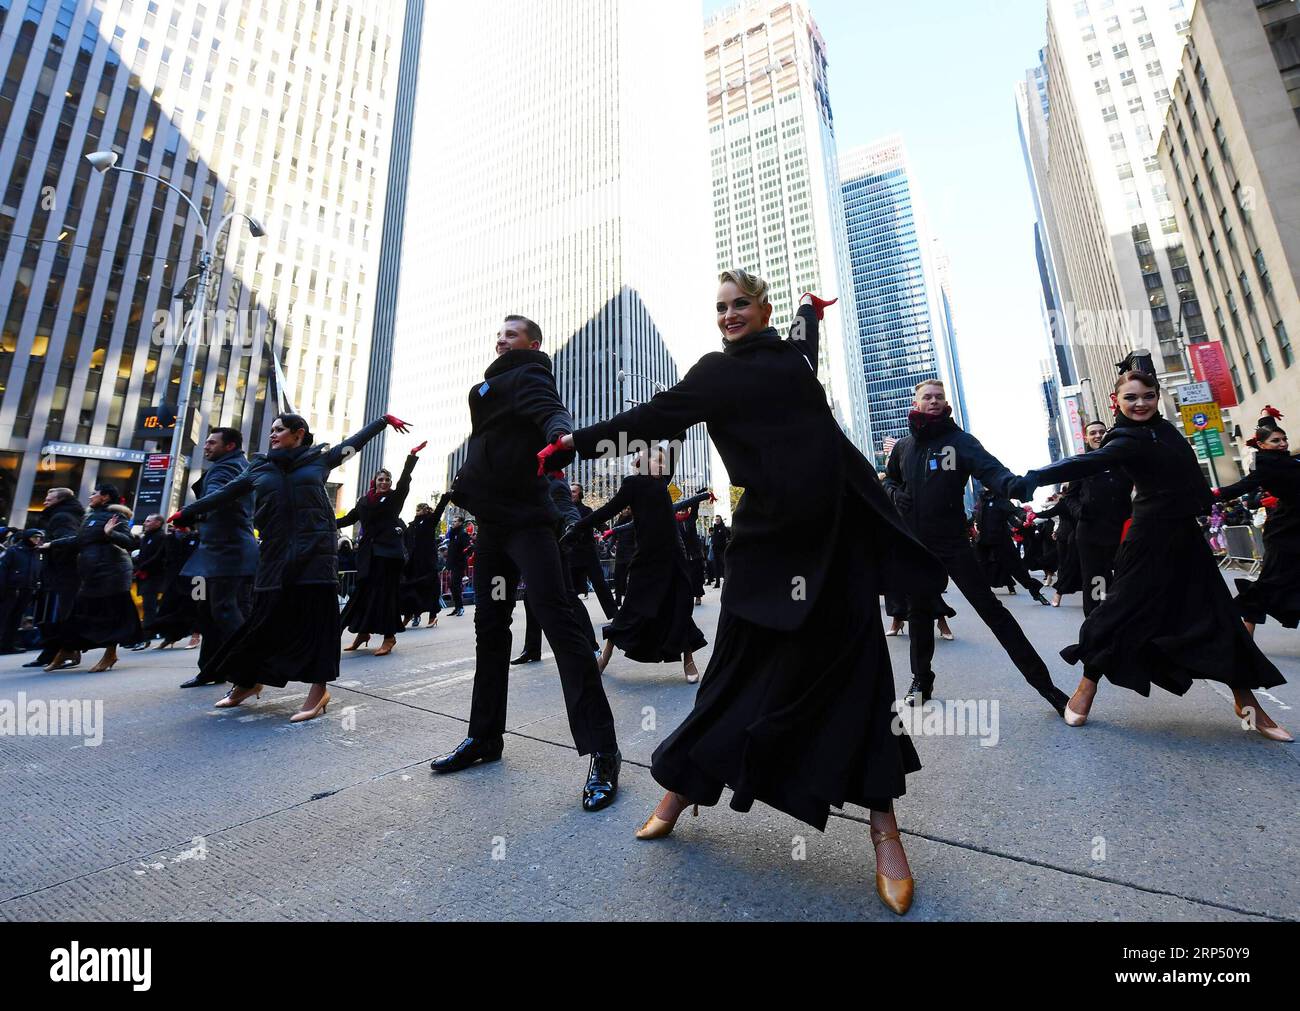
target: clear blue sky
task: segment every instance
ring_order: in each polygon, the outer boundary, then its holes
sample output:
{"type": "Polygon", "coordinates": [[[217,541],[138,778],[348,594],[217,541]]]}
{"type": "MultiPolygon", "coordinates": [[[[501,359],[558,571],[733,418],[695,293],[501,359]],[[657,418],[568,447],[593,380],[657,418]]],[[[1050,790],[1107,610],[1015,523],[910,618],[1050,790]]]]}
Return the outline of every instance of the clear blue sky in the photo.
{"type": "MultiPolygon", "coordinates": [[[[1039,360],[1046,356],[1032,237],[1033,209],[1017,132],[1014,85],[1035,62],[1045,40],[1046,0],[809,0],[811,8],[827,42],[832,105],[835,111],[837,142],[841,151],[895,132],[904,138],[935,232],[951,254],[956,322],[973,431],[985,445],[1017,473],[1048,462],[1045,417],[1040,407],[1039,360]]],[[[705,15],[734,5],[730,0],[704,0],[705,15]]]]}

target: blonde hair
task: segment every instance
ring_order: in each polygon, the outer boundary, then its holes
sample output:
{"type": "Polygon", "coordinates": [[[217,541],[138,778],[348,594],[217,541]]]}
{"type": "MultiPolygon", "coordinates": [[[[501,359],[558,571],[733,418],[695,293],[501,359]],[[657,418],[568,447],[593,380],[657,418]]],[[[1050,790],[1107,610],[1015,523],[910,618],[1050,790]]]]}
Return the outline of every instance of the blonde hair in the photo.
{"type": "Polygon", "coordinates": [[[936,378],[924,381],[915,386],[914,391],[914,395],[918,394],[924,388],[928,386],[935,386],[945,391],[946,396],[946,387],[942,380],[936,378]]]}
{"type": "Polygon", "coordinates": [[[740,268],[735,268],[722,272],[719,279],[720,284],[732,283],[741,291],[763,305],[769,304],[770,300],[768,282],[757,275],[748,272],[740,268]]]}

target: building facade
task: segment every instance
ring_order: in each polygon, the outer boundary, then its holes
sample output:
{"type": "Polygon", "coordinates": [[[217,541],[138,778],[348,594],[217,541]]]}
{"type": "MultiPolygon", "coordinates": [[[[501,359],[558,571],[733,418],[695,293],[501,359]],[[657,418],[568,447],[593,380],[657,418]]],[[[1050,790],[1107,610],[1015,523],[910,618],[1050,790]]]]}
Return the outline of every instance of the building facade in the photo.
{"type": "Polygon", "coordinates": [[[207,238],[215,238],[215,272],[201,316],[182,486],[194,481],[207,428],[223,424],[241,429],[249,448],[264,449],[270,418],[284,401],[306,416],[320,442],[334,441],[361,426],[394,88],[402,25],[401,4],[291,0],[256,5],[221,0],[30,0],[0,5],[0,297],[0,510],[13,525],[27,522],[51,487],[67,486],[84,495],[95,481],[114,481],[130,501],[146,450],[169,448],[171,434],[136,429],[139,413],[178,402],[184,347],[178,337],[193,300],[192,272],[207,238]],[[100,149],[117,153],[119,168],[162,176],[192,198],[213,228],[230,211],[262,220],[267,234],[255,240],[239,218],[220,236],[207,236],[177,194],[151,179],[121,171],[96,174],[83,156],[100,149]]]}
{"type": "Polygon", "coordinates": [[[1199,290],[1204,293],[1211,338],[1222,343],[1240,405],[1231,432],[1241,453],[1266,403],[1291,416],[1300,416],[1300,372],[1292,339],[1300,330],[1300,300],[1296,289],[1300,266],[1300,17],[1295,0],[1259,0],[1252,4],[1223,0],[1198,0],[1158,150],[1164,171],[1171,181],[1180,229],[1188,238],[1191,266],[1199,290]]]}
{"type": "Polygon", "coordinates": [[[1171,387],[1189,375],[1182,342],[1204,340],[1205,325],[1166,180],[1155,149],[1189,24],[1190,5],[1181,0],[1152,0],[1143,4],[1106,0],[1049,0],[1045,66],[1046,160],[1036,178],[1039,198],[1051,206],[1047,248],[1051,271],[1069,292],[1057,308],[1056,338],[1066,340],[1088,418],[1105,417],[1117,363],[1134,350],[1150,350],[1157,369],[1171,387]]]}
{"type": "Polygon", "coordinates": [[[936,376],[944,381],[957,424],[968,425],[953,319],[949,260],[932,237],[902,140],[897,136],[845,152],[839,162],[864,382],[871,409],[872,457],[883,470],[883,440],[906,436],[916,384],[936,376]]]}
{"type": "Polygon", "coordinates": [[[717,271],[738,266],[761,275],[770,283],[774,325],[783,330],[791,321],[804,291],[841,300],[823,325],[820,375],[841,426],[864,454],[872,451],[873,435],[863,375],[829,83],[827,45],[803,0],[748,0],[713,16],[704,27],[705,80],[717,271]]]}
{"type": "MultiPolygon", "coordinates": [[[[424,38],[471,37],[489,22],[499,59],[486,86],[480,49],[448,44],[420,67],[390,397],[391,410],[416,423],[414,434],[399,446],[390,435],[387,462],[399,468],[411,440],[431,442],[414,474],[412,500],[428,500],[446,489],[463,461],[470,428],[467,397],[494,359],[497,330],[508,313],[532,318],[542,328],[560,393],[580,426],[604,419],[672,384],[719,342],[715,312],[716,279],[708,253],[707,178],[702,104],[699,97],[698,5],[682,0],[653,5],[634,0],[541,0],[524,8],[510,0],[490,0],[463,8],[429,5],[424,38]]],[[[709,482],[709,451],[702,425],[689,432],[678,468],[678,486],[690,491],[709,482]]],[[[570,472],[597,502],[612,496],[629,465],[582,460],[570,472]]]]}

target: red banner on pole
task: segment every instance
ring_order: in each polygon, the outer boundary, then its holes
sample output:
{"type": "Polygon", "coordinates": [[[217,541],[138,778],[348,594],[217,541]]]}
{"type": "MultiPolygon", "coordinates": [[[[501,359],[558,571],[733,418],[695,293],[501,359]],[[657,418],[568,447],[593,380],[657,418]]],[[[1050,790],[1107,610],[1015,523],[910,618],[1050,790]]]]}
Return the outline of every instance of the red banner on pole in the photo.
{"type": "Polygon", "coordinates": [[[1239,405],[1236,395],[1225,352],[1221,342],[1211,341],[1188,345],[1188,351],[1196,380],[1210,384],[1214,400],[1222,407],[1235,407],[1239,405]]]}

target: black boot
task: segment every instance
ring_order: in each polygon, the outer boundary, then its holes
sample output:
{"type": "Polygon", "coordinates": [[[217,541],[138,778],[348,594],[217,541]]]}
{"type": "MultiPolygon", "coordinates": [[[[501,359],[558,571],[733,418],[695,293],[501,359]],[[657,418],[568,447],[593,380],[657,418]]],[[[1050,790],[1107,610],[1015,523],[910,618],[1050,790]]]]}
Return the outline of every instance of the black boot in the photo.
{"type": "Polygon", "coordinates": [[[922,706],[933,698],[934,678],[926,680],[914,676],[903,701],[905,706],[916,706],[918,697],[922,706]]]}
{"type": "Polygon", "coordinates": [[[1051,607],[1051,602],[1044,596],[1040,590],[1034,594],[1034,599],[1043,606],[1051,607]]]}
{"type": "Polygon", "coordinates": [[[583,792],[582,806],[585,811],[594,812],[604,809],[613,803],[618,790],[618,779],[621,766],[621,752],[616,751],[612,753],[594,753],[591,758],[589,773],[583,792]]]}
{"type": "Polygon", "coordinates": [[[452,751],[433,760],[430,767],[433,772],[442,774],[462,771],[479,762],[486,763],[498,761],[502,757],[504,743],[501,737],[479,739],[467,738],[452,751]]]}

